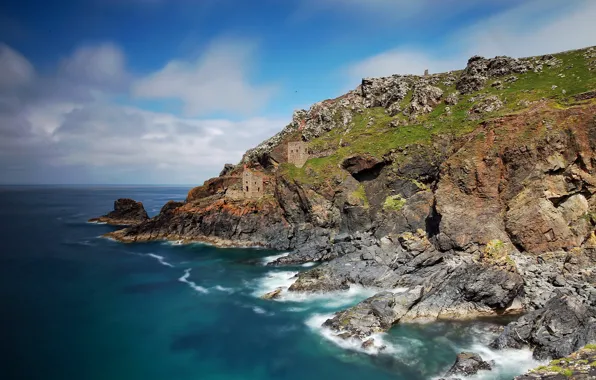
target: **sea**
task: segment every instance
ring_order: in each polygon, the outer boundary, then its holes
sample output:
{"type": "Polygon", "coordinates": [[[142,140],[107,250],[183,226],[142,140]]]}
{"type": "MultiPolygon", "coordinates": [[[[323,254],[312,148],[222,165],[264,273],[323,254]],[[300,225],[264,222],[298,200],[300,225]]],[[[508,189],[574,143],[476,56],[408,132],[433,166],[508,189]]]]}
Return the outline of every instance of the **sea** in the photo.
{"type": "Polygon", "coordinates": [[[181,245],[175,242],[124,244],[100,237],[117,227],[88,223],[89,218],[102,215],[111,210],[115,199],[126,197],[142,201],[151,217],[169,200],[184,200],[190,187],[76,186],[11,186],[0,188],[0,379],[63,380],[124,380],[337,379],[391,379],[416,380],[440,378],[453,363],[457,353],[467,351],[479,353],[486,361],[495,360],[494,371],[480,373],[471,379],[510,379],[540,364],[533,360],[529,351],[492,351],[487,345],[496,334],[488,321],[403,324],[375,338],[386,349],[366,351],[356,342],[338,339],[320,325],[335,312],[355,304],[378,291],[354,286],[346,291],[327,294],[287,294],[279,300],[269,301],[259,298],[265,293],[291,284],[295,275],[313,266],[269,267],[265,264],[286,253],[260,249],[222,249],[202,244],[181,245]]]}

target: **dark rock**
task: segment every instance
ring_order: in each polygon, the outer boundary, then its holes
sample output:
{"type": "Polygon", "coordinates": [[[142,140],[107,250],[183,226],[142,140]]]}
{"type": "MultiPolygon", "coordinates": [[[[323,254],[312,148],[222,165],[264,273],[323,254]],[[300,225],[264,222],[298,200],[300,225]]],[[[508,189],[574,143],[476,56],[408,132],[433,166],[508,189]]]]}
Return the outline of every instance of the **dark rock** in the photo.
{"type": "Polygon", "coordinates": [[[543,360],[549,358],[560,358],[568,355],[589,343],[596,341],[596,312],[593,307],[582,304],[577,297],[559,294],[546,303],[543,309],[534,311],[507,325],[504,331],[496,340],[491,343],[491,347],[498,349],[511,348],[521,348],[527,346],[533,347],[533,355],[536,359],[543,360]]]}
{"type": "Polygon", "coordinates": [[[483,360],[481,356],[475,353],[463,352],[458,354],[455,362],[453,365],[445,375],[445,376],[450,377],[457,375],[469,376],[475,374],[481,370],[492,370],[491,364],[483,360]]]}
{"type": "Polygon", "coordinates": [[[347,310],[336,313],[334,317],[326,321],[323,325],[340,334],[348,333],[350,337],[365,339],[375,333],[387,331],[393,325],[398,322],[408,311],[422,296],[422,287],[418,287],[403,293],[382,292],[366,300],[347,310]]]}
{"type": "Polygon", "coordinates": [[[96,222],[105,223],[113,225],[120,225],[124,226],[131,225],[136,225],[149,219],[148,215],[144,208],[142,203],[126,198],[122,198],[114,201],[114,210],[107,214],[98,218],[89,219],[89,222],[96,222]]]}
{"type": "Polygon", "coordinates": [[[235,165],[227,163],[226,163],[223,168],[219,175],[219,177],[221,177],[225,176],[235,169],[235,165]]]}
{"type": "Polygon", "coordinates": [[[356,155],[346,158],[341,164],[344,169],[354,176],[358,176],[360,174],[364,174],[363,172],[371,171],[377,168],[383,164],[383,162],[375,157],[367,154],[360,155],[356,155]]]}
{"type": "Polygon", "coordinates": [[[184,204],[184,202],[180,202],[172,201],[173,200],[169,201],[163,206],[162,207],[160,211],[160,214],[166,214],[171,212],[178,208],[183,206],[184,204]]]}

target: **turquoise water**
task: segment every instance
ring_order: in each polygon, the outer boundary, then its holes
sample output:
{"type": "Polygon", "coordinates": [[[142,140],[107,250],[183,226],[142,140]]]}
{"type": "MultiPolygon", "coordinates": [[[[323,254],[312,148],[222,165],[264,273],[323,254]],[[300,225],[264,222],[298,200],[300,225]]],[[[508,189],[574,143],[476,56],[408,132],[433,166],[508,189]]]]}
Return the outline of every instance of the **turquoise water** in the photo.
{"type": "Polygon", "coordinates": [[[480,377],[487,379],[507,379],[533,365],[527,352],[494,353],[485,348],[489,337],[483,328],[486,324],[437,323],[429,325],[398,326],[382,338],[388,347],[384,354],[371,355],[355,350],[348,344],[341,347],[319,326],[326,316],[368,297],[372,292],[356,288],[347,292],[321,296],[297,295],[277,301],[265,301],[258,298],[263,292],[291,283],[291,276],[305,268],[269,268],[263,264],[278,252],[249,249],[218,249],[203,245],[176,246],[166,243],[125,245],[98,237],[114,227],[86,223],[87,219],[107,212],[117,197],[130,197],[143,202],[151,216],[169,199],[183,200],[188,189],[159,187],[137,188],[66,188],[14,187],[0,189],[0,238],[3,243],[0,252],[0,343],[2,350],[0,379],[344,379],[427,379],[442,374],[452,363],[458,351],[473,349],[490,359],[498,359],[504,367],[480,377]]]}

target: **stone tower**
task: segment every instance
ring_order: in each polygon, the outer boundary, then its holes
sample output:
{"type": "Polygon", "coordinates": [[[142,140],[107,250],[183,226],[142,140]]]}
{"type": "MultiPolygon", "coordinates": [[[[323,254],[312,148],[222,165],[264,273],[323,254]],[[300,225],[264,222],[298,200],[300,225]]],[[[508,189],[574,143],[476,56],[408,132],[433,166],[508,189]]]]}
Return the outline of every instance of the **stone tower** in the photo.
{"type": "Polygon", "coordinates": [[[308,159],[308,154],[307,143],[300,141],[295,142],[288,142],[288,162],[295,165],[297,167],[301,168],[305,164],[308,159]]]}
{"type": "Polygon", "coordinates": [[[253,173],[249,168],[248,170],[245,166],[243,174],[243,182],[242,190],[245,197],[250,199],[259,198],[263,195],[263,179],[260,175],[253,173]]]}

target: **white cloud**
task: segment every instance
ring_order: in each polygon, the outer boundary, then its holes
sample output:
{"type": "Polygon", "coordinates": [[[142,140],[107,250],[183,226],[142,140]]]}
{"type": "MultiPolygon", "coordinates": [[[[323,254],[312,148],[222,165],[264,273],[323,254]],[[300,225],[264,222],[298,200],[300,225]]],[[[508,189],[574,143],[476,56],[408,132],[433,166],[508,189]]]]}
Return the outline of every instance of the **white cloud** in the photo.
{"type": "MultiPolygon", "coordinates": [[[[431,50],[418,47],[396,48],[348,65],[344,70],[352,86],[355,80],[369,76],[384,76],[392,74],[422,74],[427,67],[432,73],[464,68],[469,56],[477,54],[487,56],[505,55],[520,57],[543,54],[584,47],[596,44],[596,35],[594,31],[594,20],[596,20],[596,2],[587,0],[572,0],[563,7],[559,0],[533,0],[524,2],[513,8],[446,36],[440,54],[431,50]]],[[[349,0],[325,0],[329,1],[351,1],[349,0]]]]}
{"type": "Polygon", "coordinates": [[[596,17],[596,2],[589,0],[569,0],[566,5],[567,9],[561,9],[561,2],[557,0],[533,0],[522,4],[515,8],[490,18],[465,29],[453,37],[463,45],[466,54],[476,54],[488,56],[505,55],[520,57],[530,56],[580,48],[596,44],[596,30],[594,24],[596,17]]]}
{"type": "Polygon", "coordinates": [[[0,182],[75,182],[87,181],[135,183],[198,183],[217,174],[225,162],[238,162],[246,150],[274,134],[286,124],[287,120],[272,118],[253,118],[237,121],[222,119],[199,119],[143,110],[135,107],[114,104],[110,99],[118,90],[120,83],[130,77],[126,69],[124,53],[113,44],[80,47],[69,57],[63,60],[54,74],[43,77],[35,77],[33,67],[22,55],[7,47],[3,56],[11,58],[2,67],[19,69],[12,72],[25,73],[18,82],[9,82],[11,88],[0,86],[0,182]],[[15,84],[27,84],[27,92],[12,91],[15,84]]]}
{"type": "Polygon", "coordinates": [[[203,115],[215,112],[227,112],[248,114],[261,108],[273,95],[275,88],[270,85],[256,85],[250,82],[249,75],[252,64],[254,47],[251,43],[241,42],[225,41],[217,42],[211,45],[199,59],[193,62],[181,61],[171,61],[159,71],[138,81],[133,88],[133,92],[136,96],[144,98],[167,99],[180,99],[184,105],[184,113],[189,116],[203,115]]]}
{"type": "Polygon", "coordinates": [[[15,51],[6,45],[0,43],[0,88],[12,88],[24,85],[32,81],[35,75],[35,70],[28,60],[19,53],[15,51]]]}
{"type": "Polygon", "coordinates": [[[110,43],[104,43],[99,45],[85,46],[79,48],[69,57],[61,62],[59,75],[63,78],[66,78],[86,85],[106,87],[117,87],[126,86],[130,76],[126,73],[126,63],[125,56],[121,49],[115,45],[110,43]]]}

